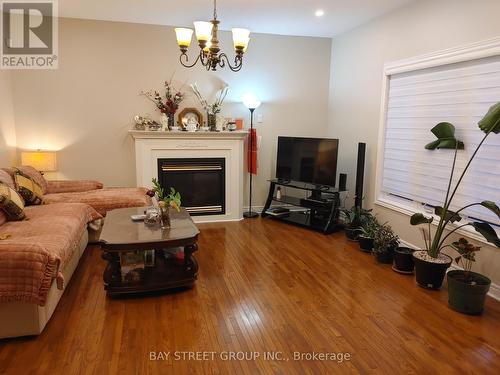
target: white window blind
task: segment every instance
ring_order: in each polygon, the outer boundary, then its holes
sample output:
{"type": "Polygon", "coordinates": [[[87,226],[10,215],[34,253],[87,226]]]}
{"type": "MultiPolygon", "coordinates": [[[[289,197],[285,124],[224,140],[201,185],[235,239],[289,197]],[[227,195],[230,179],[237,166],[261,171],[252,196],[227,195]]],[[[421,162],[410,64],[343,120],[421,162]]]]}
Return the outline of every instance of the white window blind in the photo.
{"type": "MultiPolygon", "coordinates": [[[[454,152],[453,150],[426,150],[424,146],[437,138],[429,131],[438,123],[445,121],[453,124],[456,128],[456,137],[465,143],[465,151],[459,151],[454,181],[456,182],[470,157],[485,134],[479,129],[477,124],[491,106],[500,100],[500,55],[471,61],[393,75],[389,77],[385,141],[381,192],[385,200],[401,202],[400,198],[432,206],[442,206],[445,198],[454,152]]],[[[500,134],[491,134],[479,152],[468,171],[454,199],[451,209],[455,210],[471,203],[486,200],[500,203],[500,134]]],[[[479,206],[468,209],[463,213],[468,217],[482,219],[498,226],[498,218],[491,212],[479,206]]]]}

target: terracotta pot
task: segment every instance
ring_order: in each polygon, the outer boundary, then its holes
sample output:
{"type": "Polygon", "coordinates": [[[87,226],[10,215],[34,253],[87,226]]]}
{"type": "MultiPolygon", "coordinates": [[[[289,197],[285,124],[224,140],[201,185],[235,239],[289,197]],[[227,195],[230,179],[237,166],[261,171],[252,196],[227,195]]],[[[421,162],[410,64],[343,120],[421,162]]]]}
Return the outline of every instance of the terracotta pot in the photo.
{"type": "Polygon", "coordinates": [[[446,263],[438,263],[422,259],[418,257],[423,253],[427,253],[424,251],[415,251],[413,254],[413,259],[415,266],[416,281],[419,286],[430,289],[440,289],[446,273],[446,271],[452,263],[452,258],[444,254],[440,254],[440,257],[446,257],[446,263]]]}

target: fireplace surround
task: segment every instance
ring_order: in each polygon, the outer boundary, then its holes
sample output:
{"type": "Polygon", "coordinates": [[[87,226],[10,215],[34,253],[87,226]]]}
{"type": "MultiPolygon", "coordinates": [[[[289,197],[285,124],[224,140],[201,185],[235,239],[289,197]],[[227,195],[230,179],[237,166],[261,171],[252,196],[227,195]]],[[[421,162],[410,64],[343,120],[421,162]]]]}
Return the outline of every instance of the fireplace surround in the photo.
{"type": "MultiPolygon", "coordinates": [[[[192,183],[191,190],[183,191],[183,206],[189,205],[199,210],[192,209],[193,220],[198,223],[208,222],[241,220],[243,216],[244,168],[244,147],[248,135],[247,131],[223,132],[161,132],[132,130],[128,133],[134,138],[136,162],[136,178],[138,186],[151,186],[151,178],[159,178],[164,160],[183,161],[183,165],[177,167],[185,170],[191,167],[186,161],[194,161],[197,166],[212,168],[214,160],[222,160],[224,165],[223,184],[219,184],[216,179],[205,183],[199,182],[204,178],[212,178],[214,175],[206,176],[180,176],[181,182],[191,179],[198,182],[192,183]],[[213,192],[222,190],[221,185],[223,186],[224,198],[221,203],[211,204],[211,198],[199,205],[197,200],[207,189],[213,192]],[[223,206],[221,207],[209,207],[207,206],[223,206]]],[[[166,181],[164,187],[178,187],[166,181]]],[[[172,174],[174,166],[166,165],[172,174]]],[[[210,172],[215,174],[216,170],[210,172]]]]}

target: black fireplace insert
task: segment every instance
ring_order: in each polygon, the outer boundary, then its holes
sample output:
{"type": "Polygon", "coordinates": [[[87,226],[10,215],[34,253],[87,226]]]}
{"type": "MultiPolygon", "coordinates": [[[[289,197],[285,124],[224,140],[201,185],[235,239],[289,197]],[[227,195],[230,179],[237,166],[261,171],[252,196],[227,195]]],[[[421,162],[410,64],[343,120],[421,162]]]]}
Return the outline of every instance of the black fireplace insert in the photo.
{"type": "Polygon", "coordinates": [[[225,158],[165,158],[163,159],[158,159],[158,180],[160,184],[165,191],[169,191],[170,187],[174,187],[182,195],[182,206],[187,209],[192,216],[209,215],[221,215],[225,214],[225,158]]]}

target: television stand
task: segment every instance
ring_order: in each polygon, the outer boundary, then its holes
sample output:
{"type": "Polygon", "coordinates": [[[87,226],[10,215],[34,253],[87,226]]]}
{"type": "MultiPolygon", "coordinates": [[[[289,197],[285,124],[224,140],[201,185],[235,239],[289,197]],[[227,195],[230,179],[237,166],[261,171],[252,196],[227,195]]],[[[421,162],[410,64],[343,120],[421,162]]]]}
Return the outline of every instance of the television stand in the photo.
{"type": "Polygon", "coordinates": [[[340,203],[339,190],[335,188],[294,181],[288,181],[273,179],[268,181],[271,183],[267,200],[261,215],[264,218],[268,217],[304,227],[327,234],[333,233],[340,228],[339,223],[340,203]],[[276,196],[276,189],[280,186],[306,191],[310,193],[307,198],[299,198],[291,196],[282,195],[279,199],[276,196]],[[284,205],[291,206],[288,212],[277,215],[273,210],[272,204],[280,206],[284,205]]]}

